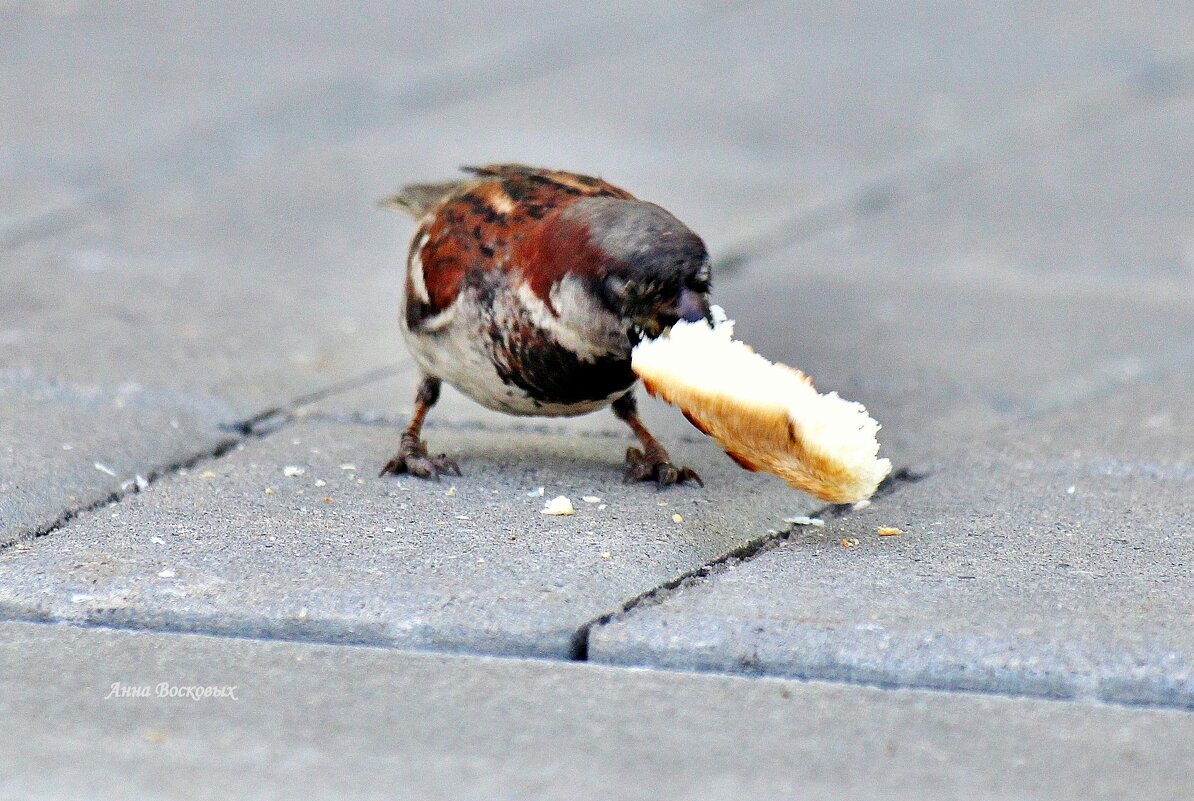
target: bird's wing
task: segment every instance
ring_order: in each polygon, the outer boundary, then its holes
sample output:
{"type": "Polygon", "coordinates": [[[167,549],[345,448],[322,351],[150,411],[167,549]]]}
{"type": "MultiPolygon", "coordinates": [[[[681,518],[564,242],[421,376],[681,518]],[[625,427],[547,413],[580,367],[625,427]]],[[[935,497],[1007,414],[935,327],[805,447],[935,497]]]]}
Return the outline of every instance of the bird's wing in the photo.
{"type": "Polygon", "coordinates": [[[550,184],[567,193],[583,196],[606,196],[624,199],[634,199],[630,193],[597,177],[564,171],[538,168],[520,164],[492,164],[483,166],[463,166],[461,170],[479,177],[490,177],[499,179],[503,182],[515,185],[529,183],[550,184]]]}
{"type": "MultiPolygon", "coordinates": [[[[412,329],[427,327],[434,318],[437,324],[445,319],[440,315],[454,303],[469,275],[479,276],[496,271],[515,269],[514,251],[540,221],[585,198],[602,196],[631,200],[633,195],[599,178],[555,170],[542,169],[515,164],[462,168],[475,177],[455,184],[422,185],[405,190],[411,201],[395,201],[406,207],[424,208],[420,229],[415,235],[408,263],[406,320],[412,329]],[[423,194],[435,197],[429,206],[421,201],[423,194]],[[433,190],[444,190],[438,196],[433,190]]],[[[558,275],[536,275],[533,284],[550,284],[558,275]]]]}

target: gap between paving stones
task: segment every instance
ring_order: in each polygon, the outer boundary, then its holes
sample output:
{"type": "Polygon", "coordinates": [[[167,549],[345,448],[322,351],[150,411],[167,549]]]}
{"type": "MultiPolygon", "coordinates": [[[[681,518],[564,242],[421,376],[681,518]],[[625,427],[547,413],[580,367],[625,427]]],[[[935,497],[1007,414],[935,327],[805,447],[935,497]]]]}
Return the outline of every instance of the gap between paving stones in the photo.
{"type": "Polygon", "coordinates": [[[78,517],[119,502],[129,495],[146,490],[160,479],[221,458],[248,441],[265,437],[283,428],[295,419],[293,412],[301,406],[353,390],[373,382],[383,380],[399,373],[398,366],[388,366],[373,370],[358,376],[303,395],[287,403],[265,410],[242,421],[222,425],[220,429],[228,433],[227,437],[219,441],[212,447],[166,465],[149,469],[124,482],[120,489],[90,503],[64,510],[57,518],[43,526],[0,543],[0,552],[21,543],[47,536],[61,529],[78,517]]]}
{"type": "MultiPolygon", "coordinates": [[[[777,547],[790,538],[799,525],[791,523],[787,529],[770,531],[696,568],[635,596],[621,604],[617,609],[603,614],[582,625],[574,635],[572,661],[588,661],[590,635],[593,629],[630,615],[641,608],[657,605],[672,595],[698,583],[717,576],[729,568],[746,563],[777,547]]],[[[923,480],[931,475],[931,469],[901,467],[896,469],[881,483],[871,502],[877,501],[898,491],[901,486],[923,480]]],[[[851,505],[839,505],[829,504],[810,512],[809,517],[839,519],[848,516],[853,509],[851,505]]]]}
{"type": "MultiPolygon", "coordinates": [[[[785,530],[768,532],[692,570],[639,594],[579,627],[574,636],[571,661],[588,661],[588,638],[594,628],[664,601],[672,595],[707,579],[715,577],[731,567],[748,562],[780,546],[791,538],[799,526],[794,524],[785,530]]],[[[354,647],[393,647],[356,634],[352,636],[333,630],[309,630],[282,637],[269,633],[258,634],[245,630],[234,632],[188,628],[184,620],[168,621],[141,620],[77,622],[31,616],[2,615],[3,619],[18,619],[26,622],[118,630],[136,630],[164,634],[183,634],[267,641],[290,641],[354,647]]],[[[220,446],[155,474],[154,481],[170,474],[223,456],[247,441],[272,436],[305,418],[282,409],[267,415],[259,415],[268,425],[256,426],[246,423],[247,431],[220,446]]],[[[1032,698],[1073,702],[1075,698],[989,690],[906,686],[901,684],[878,685],[845,677],[817,676],[816,681],[848,685],[876,686],[882,689],[909,689],[1032,698]]],[[[881,485],[872,501],[879,502],[899,491],[905,485],[918,482],[932,475],[936,466],[898,467],[881,485]]],[[[1162,703],[1100,698],[1097,703],[1113,706],[1182,709],[1186,707],[1162,703]]],[[[847,518],[853,510],[851,506],[830,504],[815,510],[810,516],[833,519],[847,518]]],[[[57,528],[86,512],[119,500],[140,489],[133,487],[128,492],[116,493],[110,498],[65,516],[57,528]]],[[[443,421],[439,427],[445,430],[493,430],[497,433],[509,433],[504,429],[495,429],[480,422],[471,421],[458,425],[443,421]]],[[[651,666],[647,669],[677,672],[691,672],[681,668],[651,666]]],[[[325,397],[353,387],[341,385],[324,391],[325,397]]],[[[369,380],[381,380],[387,376],[376,371],[369,380]]],[[[603,432],[585,432],[585,436],[607,437],[603,432]]],[[[473,654],[499,658],[521,658],[492,654],[473,654]]],[[[320,415],[335,423],[336,415],[320,415]]],[[[400,422],[392,424],[398,429],[406,424],[400,422]]],[[[373,420],[375,426],[389,425],[373,420]]]]}
{"type": "Polygon", "coordinates": [[[1194,59],[1169,59],[1135,71],[1109,87],[1090,87],[1057,102],[1054,112],[1044,117],[1040,106],[1031,106],[1022,113],[1022,118],[994,131],[980,131],[940,149],[945,152],[916,156],[842,196],[800,212],[749,238],[730,244],[714,264],[715,275],[734,276],[746,271],[752,259],[893,209],[913,199],[932,195],[1002,161],[1011,162],[1026,148],[1059,143],[1098,131],[1179,100],[1194,91],[1194,59]]]}

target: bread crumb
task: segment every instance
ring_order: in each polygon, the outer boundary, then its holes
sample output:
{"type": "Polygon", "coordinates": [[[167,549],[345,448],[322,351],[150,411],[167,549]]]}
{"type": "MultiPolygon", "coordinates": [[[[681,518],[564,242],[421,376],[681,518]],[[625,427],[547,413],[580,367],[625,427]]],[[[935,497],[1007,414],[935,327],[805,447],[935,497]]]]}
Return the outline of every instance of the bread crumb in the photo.
{"type": "Polygon", "coordinates": [[[325,480],[319,479],[314,482],[316,487],[321,487],[326,486],[327,482],[325,480]]]}
{"type": "Polygon", "coordinates": [[[569,498],[561,495],[554,498],[546,503],[544,508],[541,510],[541,514],[559,516],[575,515],[575,509],[569,498]]]}
{"type": "Polygon", "coordinates": [[[288,465],[283,468],[283,475],[287,477],[295,477],[303,475],[306,471],[306,468],[296,465],[288,465]]]}
{"type": "Polygon", "coordinates": [[[848,548],[854,547],[858,545],[860,541],[856,538],[850,538],[848,539],[842,539],[840,542],[841,546],[848,548]]]}
{"type": "Polygon", "coordinates": [[[602,552],[599,556],[603,559],[610,559],[611,557],[611,553],[609,552],[602,552]]]}
{"type": "Polygon", "coordinates": [[[878,527],[877,532],[878,536],[885,537],[902,535],[903,531],[899,528],[895,527],[878,527]]]}
{"type": "Polygon", "coordinates": [[[270,495],[275,494],[275,489],[271,487],[266,487],[264,491],[266,495],[267,494],[270,495]]]}
{"type": "Polygon", "coordinates": [[[803,526],[824,527],[825,523],[823,519],[806,516],[796,516],[794,517],[784,518],[784,522],[791,524],[803,526]]]}
{"type": "Polygon", "coordinates": [[[672,520],[676,523],[682,523],[684,520],[683,516],[677,513],[672,515],[672,520]]]}
{"type": "Polygon", "coordinates": [[[583,496],[582,500],[587,503],[594,504],[600,503],[602,499],[596,496],[583,496]]]}
{"type": "Polygon", "coordinates": [[[450,497],[455,497],[457,493],[456,487],[452,486],[446,491],[446,495],[450,497]]]}
{"type": "Polygon", "coordinates": [[[161,578],[172,578],[176,576],[176,572],[174,570],[166,569],[161,571],[157,575],[161,578]]]}

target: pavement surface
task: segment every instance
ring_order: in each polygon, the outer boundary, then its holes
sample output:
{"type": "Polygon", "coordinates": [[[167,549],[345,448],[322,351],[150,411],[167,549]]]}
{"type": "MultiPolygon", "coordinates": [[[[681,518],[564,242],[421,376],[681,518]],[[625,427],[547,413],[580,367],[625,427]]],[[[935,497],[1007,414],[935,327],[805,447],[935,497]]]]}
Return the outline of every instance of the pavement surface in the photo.
{"type": "Polygon", "coordinates": [[[1194,13],[1181,4],[1018,6],[647,2],[443,4],[144,5],[15,1],[0,10],[0,472],[0,799],[31,798],[1095,798],[1194,798],[1194,578],[1194,203],[1194,13]],[[646,421],[707,484],[659,491],[619,480],[628,433],[608,411],[572,420],[513,419],[482,410],[448,388],[425,429],[431,448],[455,456],[465,474],[438,482],[375,477],[409,418],[417,376],[396,325],[410,222],[374,206],[404,182],[447,178],[458,165],[507,159],[598,174],[670,209],[705,237],[715,258],[714,293],[749,343],[871,409],[898,474],[867,509],[829,508],[769,478],[743,472],[671,409],[646,400],[646,421]],[[557,494],[573,500],[575,516],[540,513],[557,494]]]}

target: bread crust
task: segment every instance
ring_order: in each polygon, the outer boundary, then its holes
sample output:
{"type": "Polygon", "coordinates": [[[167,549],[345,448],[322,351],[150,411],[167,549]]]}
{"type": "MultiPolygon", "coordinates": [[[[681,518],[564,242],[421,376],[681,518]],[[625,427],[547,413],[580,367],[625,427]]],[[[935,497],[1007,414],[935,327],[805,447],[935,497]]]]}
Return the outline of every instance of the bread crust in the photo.
{"type": "MultiPolygon", "coordinates": [[[[832,445],[813,443],[804,431],[809,422],[796,418],[784,398],[773,395],[755,397],[734,388],[718,389],[685,381],[682,376],[653,360],[648,366],[635,361],[634,368],[648,393],[680,408],[687,419],[699,430],[716,440],[732,459],[747,470],[767,472],[780,477],[793,487],[830,503],[852,503],[870,497],[891,468],[889,460],[872,458],[868,463],[855,458],[848,461],[834,453],[832,445]]],[[[812,389],[812,380],[799,371],[782,364],[769,364],[769,370],[786,370],[812,389]]]]}

